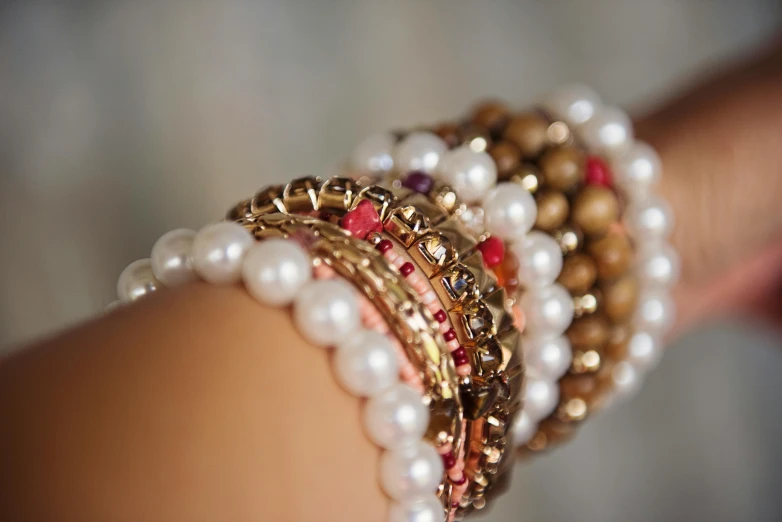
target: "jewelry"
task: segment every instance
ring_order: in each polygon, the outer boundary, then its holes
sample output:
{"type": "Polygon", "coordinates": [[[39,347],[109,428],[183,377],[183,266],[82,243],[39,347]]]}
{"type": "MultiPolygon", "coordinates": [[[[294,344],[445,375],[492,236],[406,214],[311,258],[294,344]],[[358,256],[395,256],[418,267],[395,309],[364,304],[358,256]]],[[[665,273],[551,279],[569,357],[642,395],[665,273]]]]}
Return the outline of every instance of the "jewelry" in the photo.
{"type": "MultiPolygon", "coordinates": [[[[338,220],[356,236],[365,237],[387,255],[391,243],[397,256],[407,256],[404,260],[390,259],[405,277],[412,275],[417,268],[430,282],[439,302],[437,316],[441,310],[454,327],[444,333],[453,350],[452,355],[461,368],[466,354],[473,368],[472,375],[461,373],[462,401],[470,435],[464,456],[466,475],[452,482],[457,496],[463,489],[464,495],[459,502],[460,509],[484,504],[483,498],[506,455],[507,433],[519,404],[523,368],[516,350],[518,332],[513,326],[513,318],[505,309],[507,299],[503,290],[497,288],[496,280],[484,269],[481,255],[459,221],[451,218],[424,196],[412,193],[396,195],[393,191],[376,186],[362,187],[351,179],[335,178],[322,182],[316,178],[301,178],[285,186],[263,189],[253,199],[241,203],[229,212],[229,218],[251,223],[267,212],[316,213],[320,219],[338,220]]],[[[436,301],[421,297],[431,307],[436,301]]]]}
{"type": "MultiPolygon", "coordinates": [[[[334,226],[321,222],[313,224],[290,216],[267,216],[254,226],[255,238],[269,238],[256,243],[246,228],[236,223],[224,222],[207,226],[199,232],[180,230],[167,233],[154,245],[151,259],[136,261],[123,272],[118,283],[120,298],[125,301],[138,299],[165,286],[175,286],[199,277],[212,284],[233,284],[242,279],[249,293],[262,303],[271,306],[293,306],[293,319],[301,334],[310,342],[321,347],[334,347],[334,374],[345,389],[355,395],[368,398],[364,411],[364,424],[371,439],[384,450],[380,463],[380,484],[393,501],[389,509],[389,520],[409,520],[416,517],[427,517],[431,520],[444,519],[445,510],[435,492],[440,488],[444,470],[443,460],[431,444],[421,440],[430,424],[429,412],[421,393],[398,381],[397,353],[387,337],[360,325],[360,303],[354,287],[339,278],[313,280],[313,271],[324,264],[354,280],[365,290],[373,285],[367,283],[370,273],[382,278],[382,269],[369,273],[373,251],[334,226]],[[295,237],[308,247],[309,252],[294,240],[282,239],[281,235],[295,237]]],[[[419,337],[427,333],[426,323],[410,324],[419,337]]]]}

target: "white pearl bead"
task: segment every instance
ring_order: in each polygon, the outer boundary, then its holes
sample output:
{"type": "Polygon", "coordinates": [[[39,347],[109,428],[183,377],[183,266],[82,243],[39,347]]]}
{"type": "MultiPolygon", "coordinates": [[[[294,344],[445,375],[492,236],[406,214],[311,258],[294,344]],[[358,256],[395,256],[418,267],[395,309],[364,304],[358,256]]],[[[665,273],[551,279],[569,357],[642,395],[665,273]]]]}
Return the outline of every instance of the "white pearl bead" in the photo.
{"type": "Polygon", "coordinates": [[[154,245],[151,252],[151,266],[156,278],[166,286],[171,287],[183,284],[197,278],[192,261],[192,247],[195,235],[194,231],[186,229],[178,229],[168,232],[160,237],[154,245]]]}
{"type": "Polygon", "coordinates": [[[680,272],[680,259],[678,254],[674,248],[668,244],[660,245],[656,244],[642,246],[639,250],[636,270],[641,285],[647,287],[652,287],[669,288],[676,284],[679,278],[680,272]]]}
{"type": "Polygon", "coordinates": [[[301,288],[294,299],[294,320],[298,330],[310,343],[323,347],[332,346],[345,340],[359,329],[360,323],[359,305],[355,290],[345,281],[338,279],[313,281],[301,288]]]}
{"type": "Polygon", "coordinates": [[[399,501],[409,500],[422,495],[434,493],[443,478],[444,468],[442,459],[433,446],[420,440],[396,450],[385,451],[382,455],[380,461],[380,471],[381,485],[386,493],[393,499],[399,501]]]}
{"type": "Polygon", "coordinates": [[[633,396],[640,388],[642,379],[640,374],[636,370],[631,363],[627,361],[623,361],[615,364],[611,371],[611,375],[613,386],[613,390],[617,398],[626,400],[633,396]]]}
{"type": "Polygon", "coordinates": [[[370,438],[379,446],[385,448],[398,448],[421,439],[426,431],[429,421],[429,412],[422,399],[421,394],[406,384],[397,383],[369,399],[365,405],[364,414],[364,424],[370,438]]]}
{"type": "Polygon", "coordinates": [[[627,361],[631,363],[636,369],[642,372],[649,371],[657,366],[663,354],[663,346],[660,340],[657,336],[647,332],[640,331],[633,334],[628,344],[627,351],[627,361]]]}
{"type": "Polygon", "coordinates": [[[606,107],[598,112],[578,129],[579,134],[590,152],[610,156],[615,156],[627,150],[633,142],[633,132],[631,120],[623,111],[615,107],[606,107]]]}
{"type": "Polygon", "coordinates": [[[663,335],[671,328],[675,320],[675,305],[669,294],[663,290],[647,290],[645,289],[640,296],[634,318],[634,325],[637,331],[647,331],[663,335]]]}
{"type": "Polygon", "coordinates": [[[537,424],[530,417],[526,410],[522,410],[516,417],[512,429],[512,434],[515,447],[520,447],[530,441],[537,431],[537,424]]]}
{"type": "Polygon", "coordinates": [[[594,90],[587,86],[582,84],[573,84],[560,87],[555,90],[543,100],[542,107],[549,112],[553,116],[561,119],[567,123],[574,126],[580,125],[586,122],[593,117],[596,112],[603,106],[599,96],[594,90]]]}
{"type": "Polygon", "coordinates": [[[447,145],[443,140],[433,133],[420,131],[409,134],[393,148],[393,166],[400,172],[420,171],[432,174],[435,171],[442,157],[447,152],[447,145]]]}
{"type": "Polygon", "coordinates": [[[398,369],[397,355],[394,347],[390,340],[384,335],[371,330],[362,330],[338,345],[333,361],[336,375],[341,384],[354,395],[366,397],[371,397],[395,384],[398,380],[398,369]]]}
{"type": "Polygon", "coordinates": [[[223,284],[239,282],[241,276],[242,262],[245,254],[254,241],[249,232],[237,223],[227,221],[206,226],[197,233],[193,242],[193,263],[196,271],[206,281],[213,284],[223,284]]]}
{"type": "Polygon", "coordinates": [[[242,268],[242,274],[245,285],[251,295],[262,303],[272,306],[286,306],[290,304],[303,286],[310,281],[312,271],[310,257],[300,245],[291,240],[275,238],[262,241],[252,245],[245,256],[242,268]]]}
{"type": "Polygon", "coordinates": [[[530,231],[536,221],[537,209],[535,200],[527,190],[515,183],[506,182],[498,184],[495,188],[490,190],[484,199],[482,206],[484,210],[484,223],[487,231],[504,240],[515,240],[520,238],[530,231]]]}
{"type": "Polygon", "coordinates": [[[574,310],[572,298],[565,288],[556,283],[550,286],[530,289],[523,293],[519,303],[526,316],[525,333],[538,336],[557,336],[562,334],[569,326],[573,318],[574,310]]]}
{"type": "Polygon", "coordinates": [[[512,249],[519,261],[519,267],[518,274],[520,282],[527,288],[546,286],[553,284],[561,272],[563,261],[562,251],[559,244],[548,234],[537,231],[533,231],[513,245],[512,249]]]}
{"type": "Polygon", "coordinates": [[[400,502],[393,502],[390,508],[388,522],[444,522],[446,515],[439,497],[433,494],[429,494],[412,499],[400,502]]]}
{"type": "Polygon", "coordinates": [[[117,291],[119,299],[124,302],[133,301],[155,291],[160,287],[160,283],[155,277],[151,267],[150,259],[140,259],[128,265],[122,272],[119,277],[117,285],[117,291]]]}
{"type": "Polygon", "coordinates": [[[661,160],[655,150],[647,143],[636,141],[629,150],[617,157],[612,164],[617,185],[625,192],[631,201],[640,201],[649,195],[651,189],[658,183],[661,176],[661,160]]]}
{"type": "Polygon", "coordinates": [[[529,416],[531,422],[536,423],[550,414],[554,411],[559,401],[559,388],[556,382],[534,376],[527,376],[524,399],[524,410],[529,416]]]}
{"type": "Polygon", "coordinates": [[[640,244],[657,242],[670,236],[674,225],[674,217],[670,205],[662,198],[658,196],[651,196],[644,200],[630,204],[626,210],[624,218],[624,222],[631,237],[640,244]]]}
{"type": "Polygon", "coordinates": [[[553,380],[557,380],[563,376],[571,366],[572,360],[572,349],[569,340],[564,336],[544,337],[526,336],[522,338],[521,345],[528,371],[542,378],[553,380]]]}
{"type": "Polygon", "coordinates": [[[396,142],[395,137],[389,133],[378,133],[365,138],[354,150],[350,158],[350,164],[352,168],[358,171],[376,173],[387,172],[393,169],[394,163],[392,156],[392,151],[396,142]]]}
{"type": "MultiPolygon", "coordinates": [[[[438,169],[444,180],[464,202],[470,204],[480,202],[497,183],[497,170],[493,159],[487,152],[475,151],[466,146],[462,146],[446,153],[438,169]]],[[[513,205],[517,213],[521,210],[517,201],[513,205]]],[[[510,204],[506,198],[506,204],[510,204]]]]}

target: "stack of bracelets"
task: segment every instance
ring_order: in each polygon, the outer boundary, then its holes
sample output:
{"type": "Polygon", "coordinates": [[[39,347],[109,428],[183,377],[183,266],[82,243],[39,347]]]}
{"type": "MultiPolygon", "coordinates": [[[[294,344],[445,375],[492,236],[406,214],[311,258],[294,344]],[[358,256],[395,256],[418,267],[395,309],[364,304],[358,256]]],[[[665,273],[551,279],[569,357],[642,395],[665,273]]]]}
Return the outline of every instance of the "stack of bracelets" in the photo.
{"type": "Polygon", "coordinates": [[[668,204],[650,192],[660,177],[659,159],[648,145],[634,141],[629,118],[616,108],[603,107],[597,96],[585,86],[572,86],[555,93],[537,109],[515,114],[499,103],[482,104],[465,120],[425,130],[371,136],[356,148],[344,178],[298,178],[285,185],[267,187],[229,210],[228,220],[198,231],[178,230],[166,234],[154,245],[150,258],[134,262],[119,276],[119,300],[129,302],[161,288],[179,285],[198,278],[214,284],[243,283],[250,294],[264,305],[292,307],[293,321],[302,336],[314,345],[333,348],[333,370],[339,382],[350,394],[367,398],[363,420],[371,440],[384,449],[380,465],[380,484],[391,500],[390,521],[460,520],[467,512],[485,507],[488,493],[496,494],[507,481],[514,454],[536,452],[568,438],[580,422],[609,399],[629,395],[662,355],[662,337],[673,321],[674,311],[667,290],[676,282],[679,260],[666,240],[674,223],[668,204]]]}

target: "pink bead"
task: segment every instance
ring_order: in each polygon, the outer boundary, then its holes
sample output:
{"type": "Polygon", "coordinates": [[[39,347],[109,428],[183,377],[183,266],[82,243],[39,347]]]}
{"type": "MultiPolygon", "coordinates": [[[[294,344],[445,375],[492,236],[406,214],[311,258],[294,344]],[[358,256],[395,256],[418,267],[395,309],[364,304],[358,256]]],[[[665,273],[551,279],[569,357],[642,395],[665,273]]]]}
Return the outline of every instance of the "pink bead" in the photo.
{"type": "Polygon", "coordinates": [[[439,333],[444,334],[448,331],[452,329],[450,322],[446,322],[439,325],[439,333]]]}
{"type": "Polygon", "coordinates": [[[467,376],[471,374],[471,367],[468,365],[462,365],[456,367],[456,371],[457,375],[462,376],[467,376]]]}
{"type": "Polygon", "coordinates": [[[447,345],[448,350],[452,353],[461,348],[461,346],[458,340],[454,338],[454,340],[448,342],[447,345]]]}
{"type": "Polygon", "coordinates": [[[314,267],[313,272],[316,279],[329,279],[334,277],[335,273],[332,268],[324,264],[319,264],[318,266],[314,267]]]}
{"type": "Polygon", "coordinates": [[[399,259],[399,254],[392,250],[389,250],[384,253],[384,257],[389,263],[393,264],[398,257],[399,259]]]}
{"type": "Polygon", "coordinates": [[[430,290],[426,292],[421,296],[421,300],[424,304],[428,304],[434,302],[438,300],[437,296],[434,291],[430,290]]]}
{"type": "Polygon", "coordinates": [[[402,256],[398,256],[393,262],[393,265],[398,269],[402,269],[400,268],[408,262],[402,257],[402,256]]]}

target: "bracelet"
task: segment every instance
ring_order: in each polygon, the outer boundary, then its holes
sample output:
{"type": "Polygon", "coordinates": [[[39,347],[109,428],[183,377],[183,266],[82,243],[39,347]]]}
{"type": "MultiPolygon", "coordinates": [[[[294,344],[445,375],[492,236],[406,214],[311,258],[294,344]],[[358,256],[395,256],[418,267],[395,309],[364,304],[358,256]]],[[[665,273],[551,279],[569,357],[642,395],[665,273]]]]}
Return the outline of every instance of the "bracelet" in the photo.
{"type": "MultiPolygon", "coordinates": [[[[445,510],[436,494],[444,472],[443,460],[431,444],[422,440],[429,424],[429,412],[421,392],[398,381],[397,353],[388,337],[360,325],[360,302],[353,286],[338,278],[316,279],[326,274],[316,268],[325,266],[364,288],[371,272],[382,278],[382,268],[359,260],[371,259],[372,251],[336,227],[322,222],[313,225],[289,216],[274,221],[271,216],[254,231],[257,238],[270,238],[259,242],[241,225],[225,222],[207,226],[198,233],[186,230],[176,230],[164,235],[153,247],[152,258],[134,262],[124,270],[118,281],[119,297],[124,301],[134,300],[166,286],[174,286],[199,278],[214,284],[230,284],[243,280],[248,292],[261,303],[278,307],[292,305],[294,322],[298,330],[309,342],[322,347],[336,347],[333,359],[335,375],[343,387],[354,395],[367,398],[363,418],[368,435],[379,446],[385,449],[380,459],[380,480],[382,488],[393,500],[389,510],[388,520],[443,519],[445,510]],[[281,236],[296,238],[298,242],[281,236]]],[[[421,335],[427,332],[426,323],[413,324],[421,335]]]]}
{"type": "MultiPolygon", "coordinates": [[[[393,191],[377,186],[364,187],[349,178],[333,178],[324,182],[316,178],[303,178],[282,186],[264,188],[252,199],[240,203],[229,212],[229,218],[249,223],[269,212],[311,213],[321,219],[339,222],[355,236],[363,237],[372,242],[407,279],[420,270],[433,292],[425,288],[421,298],[440,321],[449,318],[453,327],[443,332],[461,376],[462,400],[469,438],[464,447],[465,473],[456,478],[450,476],[455,498],[451,504],[453,516],[470,506],[481,507],[498,471],[508,468],[507,436],[519,403],[523,368],[517,351],[518,331],[514,328],[512,315],[505,309],[507,298],[494,279],[484,268],[480,252],[475,250],[476,242],[469,237],[458,220],[453,219],[424,197],[409,191],[393,191]]],[[[456,199],[452,193],[443,197],[442,203],[456,199]]]]}
{"type": "Polygon", "coordinates": [[[611,388],[626,394],[636,381],[639,368],[648,371],[661,352],[660,332],[670,320],[671,300],[658,290],[674,284],[680,262],[670,245],[660,243],[670,231],[672,219],[668,205],[648,193],[659,176],[659,159],[649,145],[633,142],[628,118],[616,108],[603,108],[597,96],[585,86],[573,86],[558,91],[545,102],[543,110],[511,115],[504,105],[490,102],[479,107],[467,123],[440,125],[433,133],[413,132],[399,140],[392,134],[371,136],[357,147],[350,158],[351,170],[398,182],[424,192],[433,186],[433,174],[462,189],[459,195],[472,204],[455,211],[483,241],[482,246],[498,264],[495,269],[512,297],[519,282],[526,288],[520,300],[527,326],[522,343],[528,367],[525,406],[515,426],[516,443],[537,451],[572,434],[572,428],[596,408],[611,388]],[[495,179],[505,202],[517,199],[518,215],[534,221],[534,232],[526,219],[497,230],[495,216],[508,216],[511,206],[496,205],[496,192],[487,198],[495,179]],[[522,196],[513,197],[507,180],[535,195],[533,205],[522,203],[522,196]],[[526,237],[503,255],[501,246],[525,233],[526,237]],[[551,308],[561,323],[542,321],[551,308]],[[617,194],[629,203],[622,225],[622,204],[617,194]],[[486,160],[487,154],[494,160],[494,172],[486,160]],[[465,185],[465,172],[473,174],[465,185]],[[491,244],[491,233],[500,240],[491,244]],[[614,186],[612,169],[618,176],[614,186]],[[638,252],[633,263],[633,246],[638,252]]]}

